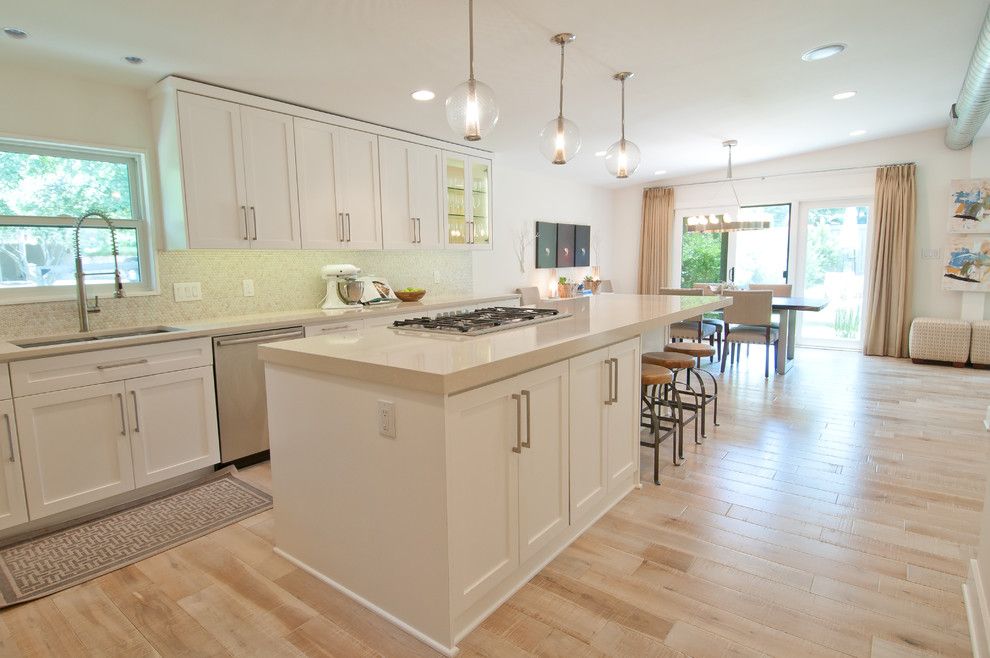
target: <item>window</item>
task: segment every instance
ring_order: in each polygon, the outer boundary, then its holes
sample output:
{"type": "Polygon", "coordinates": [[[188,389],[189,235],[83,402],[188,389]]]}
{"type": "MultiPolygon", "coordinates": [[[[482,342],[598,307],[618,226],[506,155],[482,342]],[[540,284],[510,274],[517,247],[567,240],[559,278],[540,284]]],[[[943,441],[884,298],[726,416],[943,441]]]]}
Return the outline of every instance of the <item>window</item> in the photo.
{"type": "MultiPolygon", "coordinates": [[[[92,211],[99,211],[110,217],[116,229],[117,261],[127,291],[152,289],[151,248],[144,185],[144,158],[142,154],[87,148],[0,140],[0,302],[70,298],[75,282],[74,245],[74,225],[78,217],[92,211]]],[[[113,261],[111,231],[100,218],[86,219],[78,233],[84,272],[98,273],[86,280],[94,293],[101,293],[100,284],[112,283],[113,261]]]]}

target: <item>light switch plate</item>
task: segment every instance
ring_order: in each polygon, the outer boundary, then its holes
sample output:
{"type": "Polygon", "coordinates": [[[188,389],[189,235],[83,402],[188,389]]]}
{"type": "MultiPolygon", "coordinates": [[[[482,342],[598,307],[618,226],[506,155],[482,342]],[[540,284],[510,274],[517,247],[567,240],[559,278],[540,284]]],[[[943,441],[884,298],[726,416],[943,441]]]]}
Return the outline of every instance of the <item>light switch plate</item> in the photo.
{"type": "Polygon", "coordinates": [[[251,297],[255,295],[254,281],[251,279],[244,279],[242,283],[243,296],[247,297],[251,297]]]}
{"type": "Polygon", "coordinates": [[[440,283],[441,281],[441,271],[439,270],[434,270],[434,283],[440,283]]]}
{"type": "Polygon", "coordinates": [[[202,292],[200,282],[184,282],[173,284],[173,294],[176,302],[185,302],[202,300],[202,292]]]}
{"type": "Polygon", "coordinates": [[[922,259],[940,259],[940,249],[936,248],[922,248],[922,259]]]}

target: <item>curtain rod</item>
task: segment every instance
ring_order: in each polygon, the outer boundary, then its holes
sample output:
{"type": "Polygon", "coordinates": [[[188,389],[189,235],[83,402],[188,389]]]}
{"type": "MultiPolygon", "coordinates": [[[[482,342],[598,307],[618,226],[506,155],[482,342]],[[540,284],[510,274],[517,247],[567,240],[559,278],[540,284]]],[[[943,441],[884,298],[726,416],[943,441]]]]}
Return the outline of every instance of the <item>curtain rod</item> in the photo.
{"type": "Polygon", "coordinates": [[[725,178],[707,181],[702,181],[679,184],[674,184],[658,187],[686,187],[724,183],[731,183],[782,177],[813,174],[831,173],[892,166],[909,165],[915,165],[915,162],[904,162],[902,163],[890,163],[871,165],[844,167],[816,170],[806,170],[737,178],[725,178]]]}

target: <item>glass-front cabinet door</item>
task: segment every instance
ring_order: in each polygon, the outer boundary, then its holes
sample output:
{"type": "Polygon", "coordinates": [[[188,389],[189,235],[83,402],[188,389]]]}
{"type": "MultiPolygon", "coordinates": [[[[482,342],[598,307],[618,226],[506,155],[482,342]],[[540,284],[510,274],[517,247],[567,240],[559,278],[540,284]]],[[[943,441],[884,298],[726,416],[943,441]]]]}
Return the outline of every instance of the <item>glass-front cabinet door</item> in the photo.
{"type": "Polygon", "coordinates": [[[490,249],[492,228],[491,219],[491,161],[450,153],[446,153],[445,158],[446,191],[447,207],[447,244],[454,247],[490,249]]]}

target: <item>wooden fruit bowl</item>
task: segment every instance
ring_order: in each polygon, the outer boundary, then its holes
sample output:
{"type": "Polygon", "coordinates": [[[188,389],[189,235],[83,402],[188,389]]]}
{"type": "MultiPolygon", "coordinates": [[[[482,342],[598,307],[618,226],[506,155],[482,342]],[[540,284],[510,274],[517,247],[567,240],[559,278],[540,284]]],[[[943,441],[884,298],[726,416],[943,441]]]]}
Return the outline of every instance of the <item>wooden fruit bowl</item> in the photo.
{"type": "Polygon", "coordinates": [[[427,290],[421,290],[413,292],[396,290],[394,295],[404,302],[419,302],[425,295],[427,290]]]}

